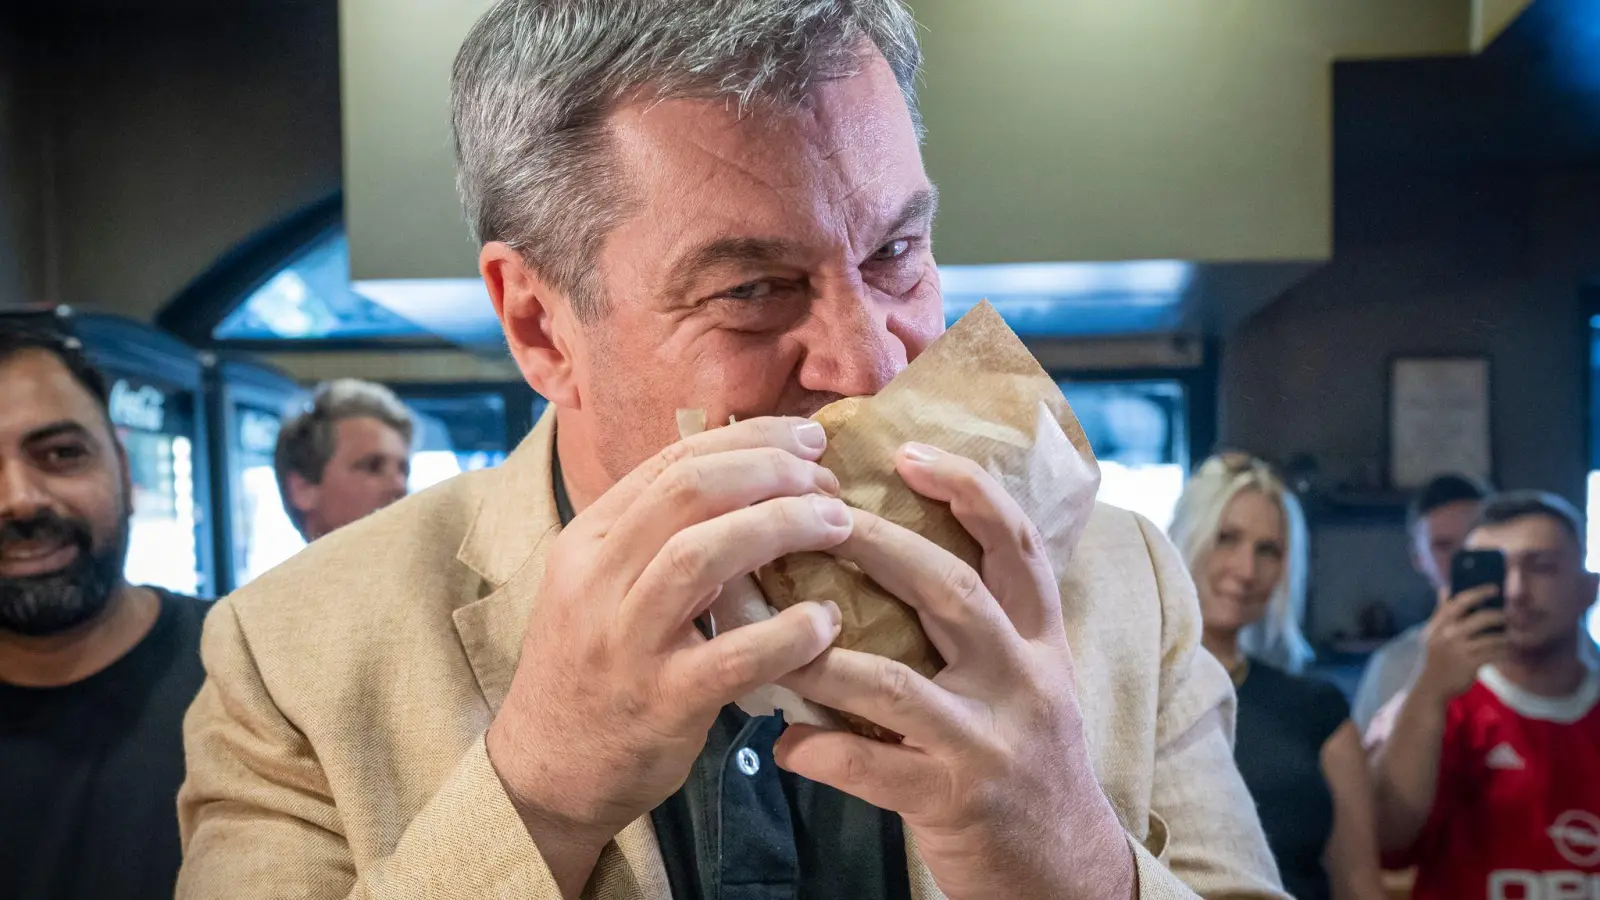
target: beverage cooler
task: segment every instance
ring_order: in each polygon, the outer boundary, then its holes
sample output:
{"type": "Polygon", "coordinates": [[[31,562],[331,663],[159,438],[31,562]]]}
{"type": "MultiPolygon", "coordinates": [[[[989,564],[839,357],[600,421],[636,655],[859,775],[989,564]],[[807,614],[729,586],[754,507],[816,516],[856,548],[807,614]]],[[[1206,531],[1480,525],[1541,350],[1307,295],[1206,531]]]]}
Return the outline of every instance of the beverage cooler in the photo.
{"type": "Polygon", "coordinates": [[[214,517],[214,539],[218,552],[218,591],[224,594],[242,586],[296,553],[305,544],[284,510],[275,476],[273,457],[283,417],[292,408],[307,401],[309,395],[287,375],[268,365],[242,356],[221,354],[207,359],[208,411],[213,427],[212,474],[219,514],[214,517]]]}
{"type": "Polygon", "coordinates": [[[157,586],[190,595],[215,596],[216,589],[212,528],[206,511],[211,508],[203,365],[198,353],[173,337],[135,320],[61,307],[49,312],[6,313],[78,340],[91,362],[104,373],[110,390],[109,415],[128,454],[133,503],[125,574],[132,583],[157,586]]]}
{"type": "Polygon", "coordinates": [[[423,490],[462,472],[497,466],[505,459],[508,449],[505,399],[500,393],[470,391],[429,393],[409,390],[403,385],[394,385],[413,415],[416,423],[409,487],[412,492],[423,490]]]}
{"type": "Polygon", "coordinates": [[[499,466],[527,433],[543,408],[543,401],[524,384],[479,384],[446,385],[391,385],[416,418],[416,436],[414,440],[410,489],[415,493],[462,472],[499,466]]]}

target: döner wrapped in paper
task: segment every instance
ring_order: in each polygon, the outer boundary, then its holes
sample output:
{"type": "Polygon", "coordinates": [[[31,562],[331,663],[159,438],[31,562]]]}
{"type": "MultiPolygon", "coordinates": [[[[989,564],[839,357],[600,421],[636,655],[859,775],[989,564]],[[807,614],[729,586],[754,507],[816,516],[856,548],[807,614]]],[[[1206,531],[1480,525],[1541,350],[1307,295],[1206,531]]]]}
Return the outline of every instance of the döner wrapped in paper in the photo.
{"type": "MultiPolygon", "coordinates": [[[[1089,520],[1099,483],[1099,470],[1085,435],[1057,386],[989,303],[983,302],[961,319],[876,395],[836,401],[812,416],[828,433],[828,447],[819,462],[838,476],[843,501],[914,531],[981,571],[981,549],[944,504],[922,497],[905,485],[893,463],[899,447],[914,441],[975,460],[995,477],[1040,531],[1046,554],[1059,574],[1089,520]]],[[[924,633],[915,611],[885,591],[852,564],[825,553],[800,553],[785,557],[727,585],[709,612],[718,632],[765,618],[797,602],[833,600],[841,610],[843,625],[835,646],[890,657],[931,678],[945,665],[924,633]]],[[[784,711],[787,721],[834,727],[842,723],[860,734],[887,740],[894,736],[870,722],[819,707],[778,686],[767,686],[738,704],[752,716],[784,711]]],[[[685,436],[704,429],[704,412],[686,409],[679,413],[679,431],[685,436]]]]}

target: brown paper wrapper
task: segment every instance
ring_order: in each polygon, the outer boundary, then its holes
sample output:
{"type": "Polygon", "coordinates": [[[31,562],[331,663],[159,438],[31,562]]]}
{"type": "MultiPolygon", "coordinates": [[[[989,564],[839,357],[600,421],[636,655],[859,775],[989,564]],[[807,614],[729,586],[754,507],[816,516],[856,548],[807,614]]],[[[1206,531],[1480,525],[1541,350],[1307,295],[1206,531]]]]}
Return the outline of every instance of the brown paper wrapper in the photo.
{"type": "MultiPolygon", "coordinates": [[[[1063,568],[1091,513],[1100,473],[1085,435],[1056,384],[988,302],[976,306],[875,396],[838,400],[813,416],[829,432],[828,448],[820,462],[838,476],[844,501],[916,532],[979,570],[982,550],[944,505],[910,491],[894,469],[896,452],[911,440],[974,460],[995,476],[1039,529],[1058,573],[1063,568]]],[[[853,565],[820,552],[787,556],[758,571],[757,578],[770,603],[780,609],[804,600],[834,600],[842,610],[842,632],[835,645],[895,659],[932,678],[945,664],[923,631],[915,611],[877,585],[853,565]]],[[[851,730],[877,738],[893,737],[871,723],[843,713],[851,730]]]]}
{"type": "MultiPolygon", "coordinates": [[[[776,615],[777,610],[770,607],[752,575],[744,575],[727,583],[707,610],[706,622],[712,635],[764,620],[776,615]]],[[[768,684],[737,700],[735,705],[750,716],[765,716],[780,712],[784,713],[786,722],[807,724],[834,730],[842,728],[843,723],[837,714],[778,685],[768,684]]],[[[707,423],[705,411],[698,409],[681,409],[676,412],[680,439],[705,431],[707,423]]]]}
{"type": "MultiPolygon", "coordinates": [[[[843,500],[922,535],[975,568],[981,567],[981,549],[944,505],[911,492],[895,471],[894,460],[900,446],[914,440],[976,461],[994,476],[1039,530],[1047,555],[1058,573],[1064,568],[1091,514],[1100,474],[1087,439],[1058,387],[988,302],[976,306],[875,396],[840,400],[812,416],[828,431],[829,445],[820,462],[839,478],[843,500]]],[[[766,602],[751,597],[748,577],[729,584],[710,610],[719,631],[749,623],[799,601],[834,599],[842,613],[842,630],[834,645],[896,659],[931,678],[945,665],[912,610],[849,563],[823,553],[801,553],[779,559],[755,573],[766,602]]],[[[834,727],[839,720],[855,732],[883,740],[897,736],[861,718],[824,709],[771,685],[739,704],[754,716],[782,708],[789,720],[834,727]]],[[[679,431],[685,435],[704,429],[704,413],[679,411],[679,431]]]]}

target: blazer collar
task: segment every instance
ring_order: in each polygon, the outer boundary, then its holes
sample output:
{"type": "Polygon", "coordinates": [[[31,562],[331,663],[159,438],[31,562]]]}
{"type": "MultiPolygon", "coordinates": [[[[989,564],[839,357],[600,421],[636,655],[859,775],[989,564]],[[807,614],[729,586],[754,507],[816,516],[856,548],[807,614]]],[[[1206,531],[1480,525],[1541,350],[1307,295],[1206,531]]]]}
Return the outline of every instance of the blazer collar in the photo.
{"type": "Polygon", "coordinates": [[[505,463],[484,477],[480,506],[457,552],[457,559],[483,578],[490,591],[486,595],[455,610],[452,616],[469,663],[491,711],[498,713],[520,656],[522,639],[543,575],[549,543],[561,531],[553,493],[552,471],[555,417],[551,408],[505,463]]]}

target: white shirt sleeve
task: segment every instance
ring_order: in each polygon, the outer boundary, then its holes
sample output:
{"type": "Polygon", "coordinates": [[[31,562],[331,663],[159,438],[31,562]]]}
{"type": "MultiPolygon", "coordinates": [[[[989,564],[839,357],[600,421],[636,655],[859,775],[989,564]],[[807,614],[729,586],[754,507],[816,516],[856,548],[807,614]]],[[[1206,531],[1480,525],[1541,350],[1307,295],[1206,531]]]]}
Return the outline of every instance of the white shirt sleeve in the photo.
{"type": "Polygon", "coordinates": [[[1395,696],[1408,687],[1414,675],[1420,652],[1420,633],[1414,629],[1403,634],[1375,652],[1368,664],[1352,704],[1351,718],[1363,733],[1369,730],[1378,711],[1395,696]]]}

